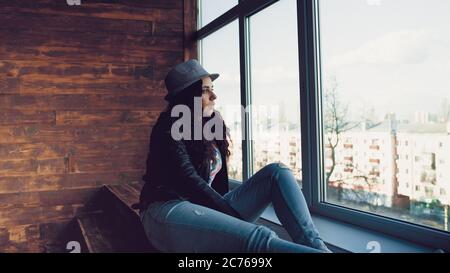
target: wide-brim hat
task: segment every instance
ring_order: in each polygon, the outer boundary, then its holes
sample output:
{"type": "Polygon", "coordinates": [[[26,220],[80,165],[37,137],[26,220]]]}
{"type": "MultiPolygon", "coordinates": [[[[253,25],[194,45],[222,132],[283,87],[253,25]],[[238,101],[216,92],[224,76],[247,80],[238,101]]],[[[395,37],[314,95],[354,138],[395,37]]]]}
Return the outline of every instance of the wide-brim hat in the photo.
{"type": "Polygon", "coordinates": [[[165,97],[165,100],[170,100],[180,93],[184,89],[205,77],[209,76],[211,79],[213,81],[219,77],[219,74],[215,73],[210,74],[202,67],[198,61],[194,59],[191,59],[183,63],[178,64],[169,71],[165,79],[165,83],[168,93],[165,97]]]}

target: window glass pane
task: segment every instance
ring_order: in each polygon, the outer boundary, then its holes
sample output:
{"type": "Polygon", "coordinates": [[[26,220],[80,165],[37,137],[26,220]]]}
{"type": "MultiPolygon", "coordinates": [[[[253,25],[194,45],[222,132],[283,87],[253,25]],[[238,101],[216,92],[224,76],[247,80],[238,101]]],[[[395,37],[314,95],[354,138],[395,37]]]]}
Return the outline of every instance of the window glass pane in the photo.
{"type": "Polygon", "coordinates": [[[326,187],[326,201],[333,203],[422,225],[448,231],[450,188],[450,84],[449,80],[450,68],[450,1],[434,0],[398,0],[394,1],[340,0],[320,0],[320,25],[322,64],[322,88],[324,172],[326,187]]]}
{"type": "Polygon", "coordinates": [[[252,117],[253,161],[253,171],[256,172],[266,165],[275,162],[281,162],[290,167],[297,178],[301,181],[300,124],[300,105],[298,51],[296,8],[296,0],[286,0],[277,2],[249,18],[250,40],[250,63],[252,102],[252,117]]]}
{"type": "Polygon", "coordinates": [[[241,116],[240,98],[239,43],[239,34],[238,21],[236,20],[205,38],[201,42],[201,48],[202,64],[209,73],[219,73],[220,77],[213,82],[215,93],[217,95],[216,104],[216,109],[221,113],[230,132],[232,143],[230,147],[231,155],[229,161],[228,168],[229,178],[242,181],[242,139],[241,116]]]}
{"type": "Polygon", "coordinates": [[[206,25],[238,4],[238,0],[199,0],[199,5],[201,13],[199,17],[199,26],[200,28],[206,25]]]}

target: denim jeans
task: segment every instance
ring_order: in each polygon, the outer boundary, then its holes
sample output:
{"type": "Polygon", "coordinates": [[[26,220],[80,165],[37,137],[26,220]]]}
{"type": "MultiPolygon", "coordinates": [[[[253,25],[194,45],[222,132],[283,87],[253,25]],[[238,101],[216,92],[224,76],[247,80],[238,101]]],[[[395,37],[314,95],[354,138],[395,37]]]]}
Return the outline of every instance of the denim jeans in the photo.
{"type": "Polygon", "coordinates": [[[141,213],[141,219],[147,236],[154,247],[163,252],[205,253],[209,252],[218,253],[258,253],[277,252],[284,253],[329,252],[319,235],[313,223],[305,200],[297,181],[289,168],[280,163],[273,163],[264,167],[241,185],[224,195],[227,201],[245,220],[238,219],[218,211],[183,200],[174,200],[154,202],[150,204],[146,210],[141,213]],[[293,242],[286,241],[278,237],[275,232],[264,226],[255,224],[255,222],[270,203],[272,203],[279,220],[292,238],[293,242]]]}

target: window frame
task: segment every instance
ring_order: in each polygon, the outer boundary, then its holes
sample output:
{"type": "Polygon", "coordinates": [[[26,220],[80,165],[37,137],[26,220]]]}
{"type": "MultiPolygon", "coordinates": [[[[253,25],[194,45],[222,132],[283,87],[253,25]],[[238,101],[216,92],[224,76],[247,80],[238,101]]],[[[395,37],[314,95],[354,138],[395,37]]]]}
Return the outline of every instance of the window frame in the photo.
{"type": "Polygon", "coordinates": [[[321,95],[321,76],[320,35],[319,0],[297,0],[297,12],[298,16],[300,72],[302,111],[301,126],[302,130],[303,170],[303,186],[309,188],[310,195],[306,197],[309,201],[311,212],[365,228],[391,235],[409,241],[434,248],[440,248],[450,252],[450,234],[444,231],[404,221],[349,208],[324,202],[324,179],[322,171],[324,167],[322,147],[323,147],[321,95]],[[312,181],[319,181],[313,184],[312,181]]]}
{"type": "MultiPolygon", "coordinates": [[[[322,151],[323,135],[322,137],[321,80],[320,67],[321,63],[319,37],[320,26],[319,13],[319,0],[297,0],[297,16],[299,69],[301,120],[302,180],[302,190],[311,213],[319,215],[393,236],[412,242],[433,248],[439,248],[450,252],[450,233],[412,223],[324,202],[324,189],[323,164],[324,160],[322,151]]],[[[245,109],[251,102],[249,44],[249,26],[248,21],[250,16],[280,0],[245,1],[239,0],[238,4],[196,32],[194,37],[201,47],[201,40],[211,34],[237,19],[239,20],[240,87],[241,104],[245,109]]],[[[250,128],[250,117],[247,113],[244,118],[245,129],[243,133],[242,153],[243,181],[247,180],[252,172],[252,142],[249,137],[251,133],[250,128]]]]}
{"type": "MultiPolygon", "coordinates": [[[[249,1],[239,0],[238,4],[199,30],[194,35],[194,39],[200,43],[199,49],[202,47],[201,40],[237,19],[238,19],[239,30],[240,86],[241,105],[246,110],[248,105],[251,105],[250,66],[250,62],[249,45],[250,41],[249,36],[249,17],[261,10],[279,1],[280,0],[271,0],[249,1]]],[[[244,181],[251,177],[253,172],[252,159],[253,158],[252,151],[251,128],[250,124],[251,120],[251,112],[243,116],[244,129],[242,133],[242,168],[243,172],[242,176],[244,181]]],[[[201,7],[201,0],[199,0],[198,6],[201,7]]],[[[198,56],[201,56],[201,52],[199,52],[198,56]]]]}

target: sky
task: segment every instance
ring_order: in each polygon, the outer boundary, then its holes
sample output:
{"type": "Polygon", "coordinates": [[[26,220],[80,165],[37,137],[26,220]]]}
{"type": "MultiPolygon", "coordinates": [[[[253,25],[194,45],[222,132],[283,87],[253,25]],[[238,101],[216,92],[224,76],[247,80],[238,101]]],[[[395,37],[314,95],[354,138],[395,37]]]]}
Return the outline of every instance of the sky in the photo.
{"type": "MultiPolygon", "coordinates": [[[[373,108],[378,118],[382,118],[387,112],[395,112],[399,118],[412,120],[416,111],[437,112],[444,98],[450,99],[450,0],[320,0],[320,42],[323,86],[327,88],[330,78],[334,77],[337,81],[339,95],[342,101],[349,104],[352,116],[357,117],[366,109],[373,108]]],[[[253,102],[257,104],[280,104],[292,121],[298,120],[298,60],[297,45],[296,0],[281,0],[249,18],[253,102]]],[[[236,21],[205,39],[203,45],[203,61],[205,68],[222,74],[215,84],[219,98],[217,103],[239,103],[239,71],[238,26],[236,21]]],[[[203,22],[208,22],[234,5],[238,1],[203,0],[203,22]]]]}
{"type": "Polygon", "coordinates": [[[399,117],[409,118],[416,111],[436,112],[444,98],[450,98],[450,15],[450,1],[446,0],[332,0],[320,0],[321,47],[324,78],[336,77],[342,97],[354,104],[354,109],[373,106],[377,113],[396,112],[399,117]]]}

